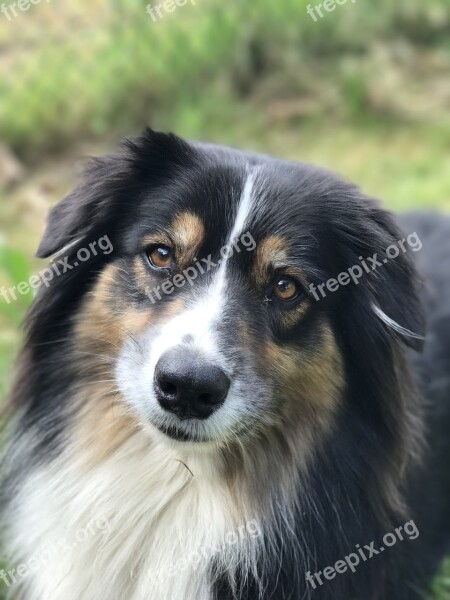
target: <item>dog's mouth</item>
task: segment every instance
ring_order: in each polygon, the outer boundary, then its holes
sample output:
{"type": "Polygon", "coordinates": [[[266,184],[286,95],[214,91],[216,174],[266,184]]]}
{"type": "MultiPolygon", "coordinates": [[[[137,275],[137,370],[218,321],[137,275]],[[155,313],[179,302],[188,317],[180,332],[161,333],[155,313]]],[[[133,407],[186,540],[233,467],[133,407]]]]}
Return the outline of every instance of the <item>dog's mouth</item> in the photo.
{"type": "Polygon", "coordinates": [[[188,431],[184,428],[178,427],[175,425],[168,425],[159,423],[155,426],[160,432],[164,434],[169,438],[175,441],[182,442],[205,443],[213,441],[205,435],[201,435],[193,431],[188,431]]]}

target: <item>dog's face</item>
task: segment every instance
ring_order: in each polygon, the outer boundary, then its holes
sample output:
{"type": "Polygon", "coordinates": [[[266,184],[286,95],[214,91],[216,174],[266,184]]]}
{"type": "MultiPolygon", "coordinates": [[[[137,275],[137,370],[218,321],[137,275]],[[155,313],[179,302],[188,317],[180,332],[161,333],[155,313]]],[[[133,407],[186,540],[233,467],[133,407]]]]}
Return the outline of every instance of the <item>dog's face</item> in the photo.
{"type": "Polygon", "coordinates": [[[127,147],[125,153],[98,163],[81,186],[54,210],[39,254],[46,257],[72,241],[72,252],[107,234],[115,250],[68,273],[66,287],[78,286],[72,353],[76,375],[85,381],[102,382],[140,425],[179,443],[215,443],[225,445],[251,437],[295,429],[298,435],[313,441],[332,426],[338,413],[348,410],[351,371],[359,359],[359,340],[367,336],[383,344],[393,337],[380,314],[402,325],[396,336],[421,329],[407,256],[403,256],[325,293],[317,294],[317,286],[343,272],[396,241],[397,231],[387,216],[350,185],[319,169],[202,145],[190,145],[174,137],[150,132],[127,147]]]}
{"type": "MultiPolygon", "coordinates": [[[[335,338],[324,314],[315,307],[308,288],[310,274],[314,266],[315,241],[307,227],[285,207],[293,190],[268,167],[246,165],[244,161],[232,169],[213,164],[178,176],[158,190],[158,211],[155,216],[155,200],[149,197],[139,204],[139,216],[128,235],[132,243],[124,257],[111,266],[108,276],[131,318],[130,333],[120,349],[115,372],[119,389],[127,403],[162,432],[176,440],[225,441],[295,418],[327,420],[338,401],[342,378],[342,362],[335,338]]],[[[118,331],[126,324],[120,318],[117,324],[118,331]]]]}

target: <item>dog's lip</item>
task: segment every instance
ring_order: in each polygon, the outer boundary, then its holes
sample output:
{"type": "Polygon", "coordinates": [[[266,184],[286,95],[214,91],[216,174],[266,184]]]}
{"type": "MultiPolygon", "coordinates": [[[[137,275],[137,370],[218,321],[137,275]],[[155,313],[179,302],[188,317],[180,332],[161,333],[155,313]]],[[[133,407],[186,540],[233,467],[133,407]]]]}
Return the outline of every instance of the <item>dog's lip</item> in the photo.
{"type": "Polygon", "coordinates": [[[206,438],[198,436],[180,429],[174,425],[168,425],[158,424],[157,427],[159,430],[170,438],[177,441],[184,442],[194,442],[199,443],[211,441],[206,438]]]}

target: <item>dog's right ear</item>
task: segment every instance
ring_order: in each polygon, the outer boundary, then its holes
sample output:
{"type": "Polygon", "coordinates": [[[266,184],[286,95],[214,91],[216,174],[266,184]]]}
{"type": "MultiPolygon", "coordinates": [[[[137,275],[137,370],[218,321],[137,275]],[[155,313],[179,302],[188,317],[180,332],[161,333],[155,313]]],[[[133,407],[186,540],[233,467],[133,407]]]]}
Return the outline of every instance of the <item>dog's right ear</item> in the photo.
{"type": "Polygon", "coordinates": [[[47,258],[67,247],[89,238],[93,239],[109,233],[109,227],[113,220],[114,215],[120,215],[120,210],[133,201],[133,187],[138,181],[155,186],[162,183],[175,169],[185,165],[193,158],[194,148],[177,136],[154,131],[147,128],[142,136],[124,142],[122,151],[112,156],[90,160],[86,169],[83,180],[79,186],[51,210],[44,235],[36,253],[37,258],[47,258]]]}

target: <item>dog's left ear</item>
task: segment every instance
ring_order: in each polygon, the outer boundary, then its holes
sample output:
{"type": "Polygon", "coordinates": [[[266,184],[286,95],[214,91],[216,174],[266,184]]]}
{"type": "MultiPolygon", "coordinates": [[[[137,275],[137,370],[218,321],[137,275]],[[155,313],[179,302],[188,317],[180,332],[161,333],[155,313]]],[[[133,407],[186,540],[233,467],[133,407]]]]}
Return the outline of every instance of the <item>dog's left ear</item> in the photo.
{"type": "Polygon", "coordinates": [[[124,141],[122,152],[101,159],[91,159],[80,185],[51,210],[44,235],[36,253],[37,258],[46,258],[68,247],[88,239],[93,240],[109,233],[109,228],[115,216],[121,215],[122,221],[133,199],[133,189],[140,181],[152,186],[156,186],[169,176],[172,171],[181,165],[185,165],[192,158],[193,149],[188,143],[174,135],[154,131],[148,128],[141,137],[124,141]]]}
{"type": "Polygon", "coordinates": [[[419,351],[423,348],[425,329],[424,309],[418,295],[419,279],[412,260],[414,252],[421,249],[422,244],[416,232],[402,232],[397,226],[391,214],[380,207],[376,201],[360,196],[358,192],[346,198],[345,208],[351,203],[352,210],[346,209],[334,222],[333,227],[338,233],[339,263],[337,267],[341,270],[355,273],[355,284],[342,289],[345,296],[344,307],[354,321],[362,323],[367,334],[398,339],[408,346],[419,351]],[[412,245],[412,235],[416,243],[412,245]]]}
{"type": "Polygon", "coordinates": [[[367,239],[371,241],[371,254],[376,253],[377,266],[369,275],[365,283],[366,290],[369,295],[371,308],[376,318],[382,326],[408,346],[418,351],[423,349],[425,337],[425,316],[423,306],[418,294],[418,290],[420,283],[411,255],[423,247],[417,232],[402,232],[395,223],[391,214],[375,205],[370,208],[371,224],[366,232],[367,239]]]}

